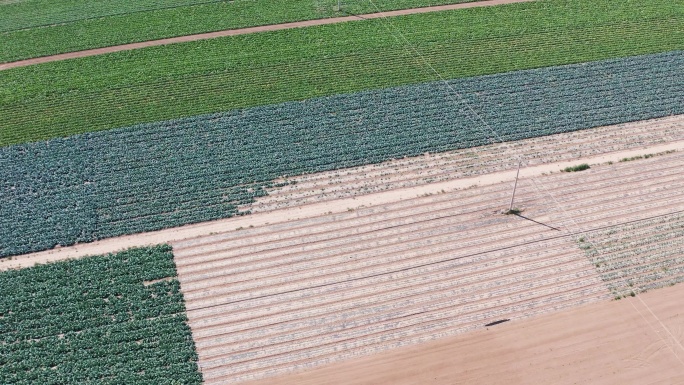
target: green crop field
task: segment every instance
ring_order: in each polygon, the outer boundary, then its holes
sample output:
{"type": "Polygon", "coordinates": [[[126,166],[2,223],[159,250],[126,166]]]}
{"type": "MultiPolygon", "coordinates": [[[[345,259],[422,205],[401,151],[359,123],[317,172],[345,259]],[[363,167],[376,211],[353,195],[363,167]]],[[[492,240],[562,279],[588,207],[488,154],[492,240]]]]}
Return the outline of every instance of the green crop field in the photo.
{"type": "Polygon", "coordinates": [[[142,249],[132,249],[121,253],[0,272],[0,287],[4,288],[0,301],[0,384],[25,384],[201,384],[201,378],[196,363],[197,357],[185,314],[185,307],[176,274],[172,253],[168,245],[142,249]],[[172,278],[157,282],[148,282],[163,278],[172,278]]]}
{"type": "Polygon", "coordinates": [[[357,0],[342,1],[342,12],[336,12],[337,0],[274,0],[264,1],[242,0],[231,1],[211,0],[136,0],[96,1],[88,2],[69,0],[0,1],[0,63],[59,53],[177,36],[237,28],[375,12],[435,5],[470,2],[479,0],[376,0],[372,2],[357,0]]]}
{"type": "Polygon", "coordinates": [[[40,140],[134,124],[335,94],[435,80],[438,76],[426,67],[426,61],[445,78],[465,77],[675,50],[684,48],[684,5],[664,0],[642,0],[619,4],[610,0],[554,0],[393,18],[390,24],[384,19],[240,36],[164,46],[14,69],[0,72],[0,107],[3,123],[0,133],[0,145],[40,140]],[[425,59],[418,58],[397,33],[404,30],[403,36],[425,59]]]}

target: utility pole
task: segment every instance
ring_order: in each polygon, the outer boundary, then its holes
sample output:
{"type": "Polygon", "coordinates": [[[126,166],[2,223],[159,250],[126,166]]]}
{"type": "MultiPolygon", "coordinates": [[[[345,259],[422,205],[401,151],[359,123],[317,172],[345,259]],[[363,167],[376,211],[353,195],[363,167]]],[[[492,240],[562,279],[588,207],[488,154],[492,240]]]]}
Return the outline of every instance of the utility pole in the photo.
{"type": "Polygon", "coordinates": [[[521,167],[522,159],[519,161],[517,173],[511,200],[509,211],[509,213],[512,212],[513,208],[515,194],[517,187],[518,180],[520,168],[521,167]]]}
{"type": "Polygon", "coordinates": [[[341,0],[337,0],[337,10],[335,11],[340,12],[341,10],[341,0]]]}

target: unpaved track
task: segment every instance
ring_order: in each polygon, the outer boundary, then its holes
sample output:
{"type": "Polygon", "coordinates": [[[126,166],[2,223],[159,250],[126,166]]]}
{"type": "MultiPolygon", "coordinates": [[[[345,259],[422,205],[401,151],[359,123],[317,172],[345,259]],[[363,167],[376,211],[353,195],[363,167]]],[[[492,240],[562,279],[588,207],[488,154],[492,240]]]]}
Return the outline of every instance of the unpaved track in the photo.
{"type": "Polygon", "coordinates": [[[551,384],[557,385],[584,384],[605,385],[684,384],[684,322],[681,304],[684,293],[684,285],[677,285],[618,301],[595,303],[522,321],[515,320],[474,332],[339,363],[292,375],[247,383],[251,385],[374,385],[381,384],[404,385],[439,385],[470,384],[506,385],[551,384]]]}
{"type": "Polygon", "coordinates": [[[499,5],[535,1],[533,0],[486,0],[477,2],[408,9],[360,15],[322,19],[245,28],[182,36],[100,48],[53,55],[0,64],[0,70],[27,66],[63,60],[99,55],[116,52],[138,49],[147,47],[194,41],[230,36],[313,26],[330,24],[369,19],[451,10],[499,5]]]}
{"type": "MultiPolygon", "coordinates": [[[[456,175],[452,178],[436,183],[425,181],[404,187],[400,183],[395,189],[356,196],[340,194],[340,199],[332,200],[327,195],[319,202],[309,199],[299,202],[297,195],[301,190],[294,189],[279,195],[274,206],[268,196],[256,202],[255,207],[265,211],[251,215],[208,222],[169,229],[108,239],[9,258],[0,259],[0,271],[15,268],[21,268],[49,262],[119,251],[132,247],[138,247],[170,242],[243,228],[256,227],[306,218],[316,218],[329,213],[342,213],[360,206],[369,206],[413,199],[421,195],[439,193],[443,190],[448,192],[473,186],[485,186],[505,181],[512,181],[515,177],[514,165],[505,159],[492,163],[488,156],[483,156],[482,163],[468,161],[466,166],[473,171],[472,175],[456,175]],[[273,211],[265,210],[267,206],[278,209],[273,211]],[[283,198],[289,194],[290,198],[283,198]]],[[[581,131],[582,145],[572,141],[567,141],[572,150],[568,152],[557,147],[565,146],[568,135],[546,137],[542,143],[532,140],[508,143],[516,154],[529,154],[535,165],[521,169],[521,176],[535,177],[586,161],[592,163],[616,162],[622,158],[670,150],[684,151],[684,142],[680,137],[683,132],[684,115],[667,118],[581,131]],[[547,148],[552,153],[567,153],[561,157],[532,158],[540,148],[547,148]],[[612,139],[611,130],[633,139],[625,142],[612,139]]],[[[497,153],[496,144],[453,153],[446,160],[458,164],[459,158],[472,158],[471,153],[485,154],[490,152],[497,153]]],[[[367,171],[355,169],[339,170],[340,174],[362,175],[367,171]]],[[[384,170],[394,170],[395,162],[376,166],[384,170]]],[[[330,178],[329,172],[322,179],[323,189],[330,178]]],[[[418,160],[422,157],[404,159],[409,163],[418,160]]],[[[316,173],[305,177],[315,179],[316,173]]],[[[413,171],[421,174],[422,169],[418,168],[413,171]]]]}
{"type": "MultiPolygon", "coordinates": [[[[580,173],[555,174],[537,178],[536,185],[524,178],[520,181],[517,201],[527,217],[537,222],[496,213],[511,192],[509,183],[501,183],[328,216],[174,242],[176,265],[206,384],[235,383],[304,369],[468,331],[503,318],[517,319],[613,297],[576,243],[581,234],[574,233],[684,210],[684,179],[680,171],[684,153],[676,153],[643,160],[598,166],[580,173]],[[551,202],[548,192],[558,201],[551,202]],[[567,213],[557,212],[561,206],[567,213]]],[[[640,274],[653,274],[660,265],[645,265],[640,274]]]]}

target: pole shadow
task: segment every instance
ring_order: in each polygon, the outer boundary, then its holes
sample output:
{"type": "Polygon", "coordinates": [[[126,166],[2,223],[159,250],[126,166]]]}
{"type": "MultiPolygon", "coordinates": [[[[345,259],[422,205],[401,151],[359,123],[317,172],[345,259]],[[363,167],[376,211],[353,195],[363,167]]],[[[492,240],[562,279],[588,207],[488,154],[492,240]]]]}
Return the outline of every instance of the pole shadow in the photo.
{"type": "Polygon", "coordinates": [[[556,231],[563,231],[560,229],[546,224],[524,216],[518,213],[513,214],[518,217],[535,223],[546,227],[556,231]]]}

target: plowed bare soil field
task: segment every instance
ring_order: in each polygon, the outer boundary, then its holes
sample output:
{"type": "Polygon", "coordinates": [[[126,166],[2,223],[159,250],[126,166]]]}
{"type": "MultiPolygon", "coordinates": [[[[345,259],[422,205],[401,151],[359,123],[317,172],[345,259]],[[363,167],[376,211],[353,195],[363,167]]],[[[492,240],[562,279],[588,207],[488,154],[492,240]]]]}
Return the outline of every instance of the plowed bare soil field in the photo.
{"type": "Polygon", "coordinates": [[[681,170],[684,154],[679,152],[626,162],[598,165],[578,173],[555,173],[531,179],[520,179],[515,206],[522,209],[520,216],[501,214],[510,199],[511,183],[498,183],[273,225],[200,237],[173,243],[179,279],[187,304],[188,316],[200,359],[199,363],[206,383],[232,383],[265,378],[484,328],[486,324],[507,319],[515,320],[592,302],[603,301],[679,282],[684,275],[681,263],[665,250],[682,250],[672,241],[682,237],[683,181],[681,170]],[[619,249],[602,232],[614,232],[634,238],[635,244],[619,249]],[[636,250],[638,246],[664,251],[646,258],[636,250]],[[662,236],[664,227],[669,229],[670,241],[662,236]]]}
{"type": "Polygon", "coordinates": [[[684,324],[682,320],[681,299],[684,294],[684,286],[680,285],[645,294],[640,297],[606,303],[600,302],[520,321],[514,321],[469,333],[335,364],[311,371],[249,383],[249,385],[364,385],[388,384],[397,385],[487,384],[492,385],[551,384],[560,385],[583,384],[609,385],[676,384],[684,383],[684,324]]]}

